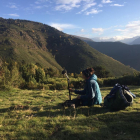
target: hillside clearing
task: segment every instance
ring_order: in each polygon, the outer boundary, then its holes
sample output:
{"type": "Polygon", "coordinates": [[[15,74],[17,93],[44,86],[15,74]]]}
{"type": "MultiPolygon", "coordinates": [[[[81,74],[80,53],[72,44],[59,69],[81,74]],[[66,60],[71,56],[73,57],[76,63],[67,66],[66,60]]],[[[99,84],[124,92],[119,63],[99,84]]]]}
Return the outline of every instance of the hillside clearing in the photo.
{"type": "MultiPolygon", "coordinates": [[[[8,139],[15,140],[47,140],[45,139],[54,140],[87,140],[85,139],[92,140],[139,140],[140,135],[139,131],[140,131],[140,96],[140,87],[134,87],[129,87],[133,93],[137,95],[137,99],[134,99],[134,103],[133,107],[130,107],[125,110],[120,111],[116,112],[110,112],[106,109],[99,106],[95,106],[89,109],[88,107],[81,107],[76,110],[76,115],[74,118],[74,113],[72,109],[67,109],[64,111],[61,107],[61,103],[68,99],[68,91],[55,91],[47,90],[43,91],[37,90],[36,91],[30,90],[23,90],[15,89],[11,91],[0,91],[0,139],[3,140],[10,140],[8,139]]],[[[110,88],[101,88],[102,95],[104,96],[110,92],[110,88]]],[[[73,94],[73,99],[75,96],[73,94]]]]}

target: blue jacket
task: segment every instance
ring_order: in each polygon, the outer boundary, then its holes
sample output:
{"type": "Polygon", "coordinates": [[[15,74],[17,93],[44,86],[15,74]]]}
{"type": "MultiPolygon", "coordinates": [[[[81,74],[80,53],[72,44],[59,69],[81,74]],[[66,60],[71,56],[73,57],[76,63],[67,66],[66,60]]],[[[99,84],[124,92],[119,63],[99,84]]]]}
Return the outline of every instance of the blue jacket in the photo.
{"type": "Polygon", "coordinates": [[[85,106],[90,106],[94,104],[101,104],[102,100],[102,97],[99,86],[97,82],[97,77],[94,73],[87,81],[86,79],[86,84],[84,90],[80,91],[79,90],[75,90],[75,93],[81,95],[80,99],[82,100],[82,105],[85,106]]]}

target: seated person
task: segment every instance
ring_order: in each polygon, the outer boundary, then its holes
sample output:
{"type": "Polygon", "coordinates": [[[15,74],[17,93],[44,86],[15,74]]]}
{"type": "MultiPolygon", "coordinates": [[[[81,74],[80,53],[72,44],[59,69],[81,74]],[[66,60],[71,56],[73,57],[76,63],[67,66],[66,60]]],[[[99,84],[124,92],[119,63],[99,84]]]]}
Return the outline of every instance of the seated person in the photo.
{"type": "Polygon", "coordinates": [[[86,80],[86,84],[84,90],[80,91],[81,90],[74,90],[70,88],[69,90],[72,92],[76,92],[75,93],[80,95],[77,98],[77,99],[72,100],[75,102],[75,106],[91,106],[95,104],[99,105],[100,103],[101,105],[102,99],[102,98],[99,86],[97,82],[97,77],[94,73],[94,69],[93,68],[89,68],[87,69],[82,71],[83,78],[86,80]]]}

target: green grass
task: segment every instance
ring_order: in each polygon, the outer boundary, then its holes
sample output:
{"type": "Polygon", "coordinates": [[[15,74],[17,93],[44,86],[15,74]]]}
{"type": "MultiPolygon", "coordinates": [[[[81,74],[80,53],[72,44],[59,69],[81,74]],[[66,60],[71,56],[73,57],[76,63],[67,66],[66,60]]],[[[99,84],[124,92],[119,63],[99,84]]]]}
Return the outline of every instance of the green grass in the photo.
{"type": "MultiPolygon", "coordinates": [[[[29,90],[23,90],[15,89],[11,91],[1,91],[0,94],[0,140],[57,140],[87,140],[85,139],[92,140],[139,140],[140,136],[140,124],[139,126],[140,120],[140,87],[130,87],[132,92],[138,96],[134,99],[134,103],[133,107],[129,107],[125,110],[120,111],[116,112],[109,112],[108,110],[97,105],[89,109],[88,107],[81,107],[76,109],[76,117],[74,110],[66,108],[64,111],[61,107],[60,103],[61,103],[68,99],[68,91],[52,91],[48,90],[44,91],[36,90],[37,91],[29,90]]],[[[101,88],[102,95],[104,96],[109,93],[111,88],[101,88]]],[[[75,98],[75,95],[72,96],[75,98]]]]}

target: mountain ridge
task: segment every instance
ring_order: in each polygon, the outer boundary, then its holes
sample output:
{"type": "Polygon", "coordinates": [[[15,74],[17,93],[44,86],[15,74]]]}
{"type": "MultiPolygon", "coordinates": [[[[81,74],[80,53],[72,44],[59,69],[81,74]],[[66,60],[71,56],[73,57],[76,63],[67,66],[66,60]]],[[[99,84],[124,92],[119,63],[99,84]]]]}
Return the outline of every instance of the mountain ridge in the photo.
{"type": "Polygon", "coordinates": [[[10,59],[21,62],[23,60],[24,60],[29,63],[33,62],[34,63],[40,63],[45,67],[53,67],[61,71],[63,66],[64,67],[71,73],[77,73],[81,72],[84,68],[100,65],[104,66],[106,69],[110,71],[112,75],[117,76],[124,75],[122,74],[129,73],[133,73],[135,70],[128,67],[114,59],[109,57],[108,56],[101,53],[91,47],[86,43],[80,39],[64,33],[54,28],[44,24],[36,22],[24,20],[20,20],[6,19],[0,18],[0,54],[2,58],[6,60],[10,59]],[[116,71],[115,67],[119,67],[121,69],[117,70],[116,71]]]}
{"type": "Polygon", "coordinates": [[[136,37],[121,39],[123,40],[118,40],[118,41],[114,38],[103,39],[99,37],[92,38],[93,41],[96,42],[120,42],[130,45],[132,45],[132,42],[138,38],[140,37],[138,36],[134,36],[136,37]]]}
{"type": "Polygon", "coordinates": [[[137,70],[140,71],[140,63],[137,61],[140,59],[139,55],[140,57],[140,45],[128,45],[124,43],[118,42],[88,42],[89,45],[100,52],[105,54],[115,59],[128,66],[132,67],[137,70]]]}
{"type": "Polygon", "coordinates": [[[140,37],[134,40],[134,41],[129,44],[133,45],[140,45],[140,37]]]}

